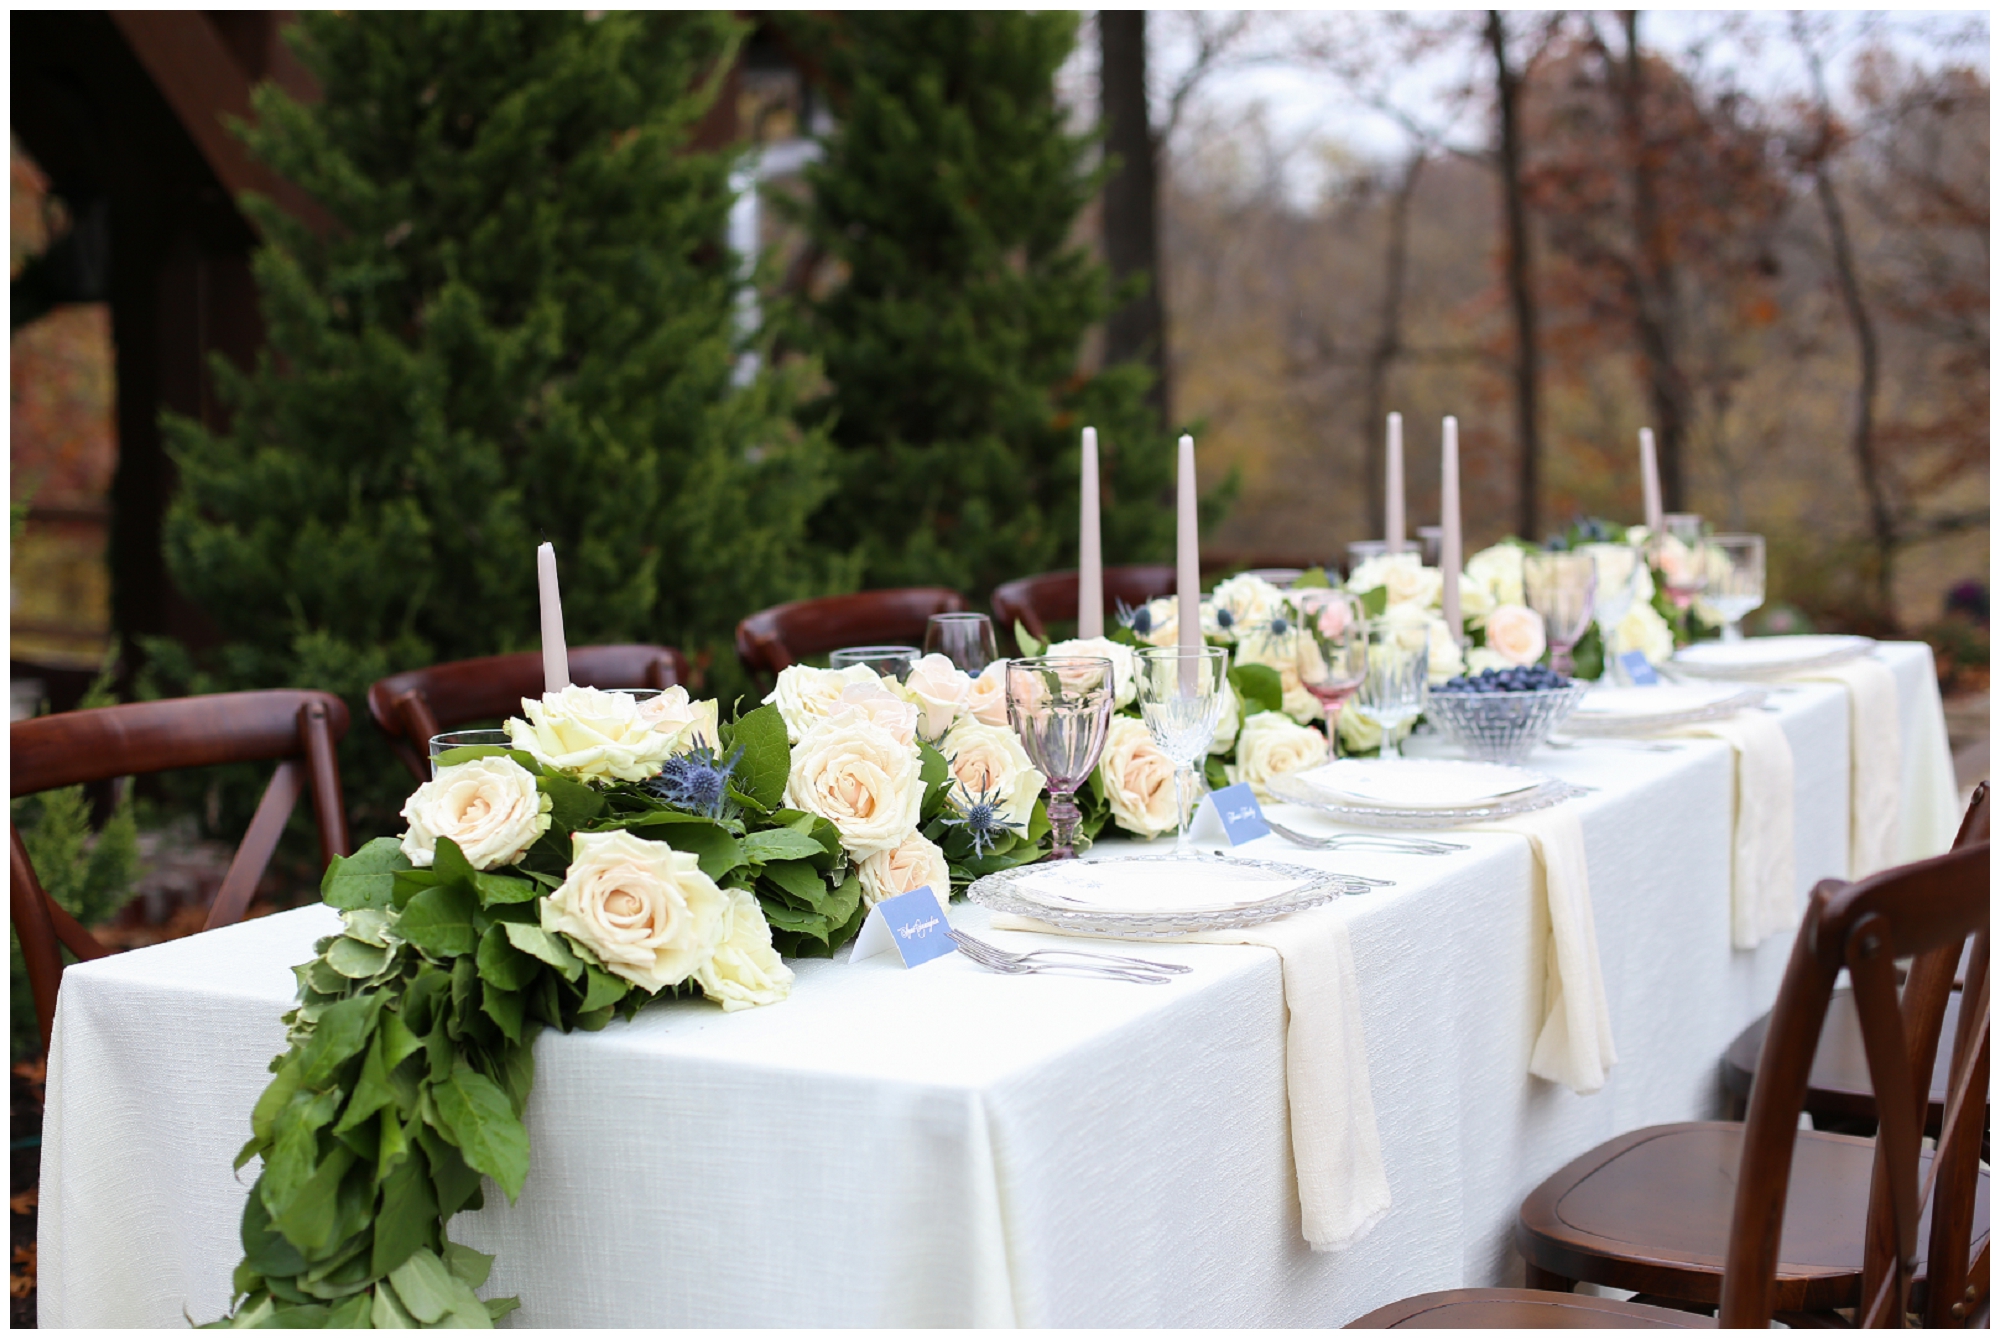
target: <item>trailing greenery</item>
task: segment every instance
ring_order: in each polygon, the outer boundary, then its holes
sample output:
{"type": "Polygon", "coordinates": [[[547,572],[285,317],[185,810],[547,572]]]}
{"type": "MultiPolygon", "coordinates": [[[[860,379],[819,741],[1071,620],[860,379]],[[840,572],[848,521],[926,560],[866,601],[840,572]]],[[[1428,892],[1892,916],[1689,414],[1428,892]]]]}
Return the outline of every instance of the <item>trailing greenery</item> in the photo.
{"type": "MultiPolygon", "coordinates": [[[[226,432],[170,416],[166,430],[182,483],[167,520],[166,551],[176,583],[208,612],[224,639],[210,654],[154,644],[162,688],[197,691],[304,684],[340,692],[357,711],[367,684],[394,670],[537,645],[534,545],[552,539],[561,564],[566,628],[572,644],[638,640],[682,645],[727,696],[737,674],[728,634],[745,611],[846,578],[813,555],[805,520],[831,487],[825,443],[793,422],[790,405],[809,368],[796,366],[732,388],[738,279],[724,249],[730,155],[690,150],[695,129],[736,49],[741,27],[720,12],[608,13],[431,10],[308,12],[294,30],[324,97],[306,106],[265,85],[247,141],[257,157],[311,194],[334,222],[323,236],[261,199],[244,202],[266,239],[254,262],[269,345],[248,373],[218,363],[218,386],[234,417],[226,432]]],[[[342,746],[343,777],[359,832],[388,830],[403,776],[374,730],[355,728],[342,746]]]]}
{"type": "Polygon", "coordinates": [[[1101,183],[1090,136],[1070,132],[1053,77],[1075,42],[1077,15],[1058,12],[846,12],[833,21],[795,19],[799,40],[823,57],[838,123],[807,173],[812,199],[801,217],[813,243],[845,272],[842,283],[796,310],[790,336],[822,361],[831,389],[808,410],[838,446],[840,490],[814,516],[814,535],[857,558],[865,585],[947,584],[978,597],[1003,580],[1075,562],[1080,428],[1092,423],[1101,433],[1104,549],[1108,562],[1164,561],[1170,550],[1172,449],[1143,400],[1151,375],[1141,364],[1118,365],[1090,378],[1076,371],[1085,332],[1114,308],[1106,273],[1076,241],[1078,217],[1101,183]]]}

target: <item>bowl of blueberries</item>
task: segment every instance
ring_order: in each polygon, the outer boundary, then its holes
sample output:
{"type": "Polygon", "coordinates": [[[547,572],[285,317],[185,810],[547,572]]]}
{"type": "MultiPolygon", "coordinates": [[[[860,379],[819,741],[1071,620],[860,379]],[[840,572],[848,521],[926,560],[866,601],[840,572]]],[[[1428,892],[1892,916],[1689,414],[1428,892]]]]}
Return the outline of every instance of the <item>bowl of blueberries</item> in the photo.
{"type": "Polygon", "coordinates": [[[1456,676],[1429,692],[1426,715],[1474,759],[1504,763],[1520,763],[1576,708],[1589,686],[1541,666],[1487,669],[1477,674],[1456,676]]]}

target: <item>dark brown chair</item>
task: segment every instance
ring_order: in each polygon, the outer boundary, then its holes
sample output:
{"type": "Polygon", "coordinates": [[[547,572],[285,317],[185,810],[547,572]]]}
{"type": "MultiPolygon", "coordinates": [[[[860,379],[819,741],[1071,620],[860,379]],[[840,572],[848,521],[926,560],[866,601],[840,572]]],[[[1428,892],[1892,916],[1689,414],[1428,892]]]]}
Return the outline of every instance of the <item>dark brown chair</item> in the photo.
{"type": "MultiPolygon", "coordinates": [[[[248,762],[279,762],[209,909],[204,930],[240,921],[300,795],[310,786],[324,860],[351,852],[334,749],[349,726],[349,712],[338,696],[309,690],[270,690],[128,704],[62,713],[11,724],[11,794],[15,798],[69,786],[179,769],[248,762]]],[[[18,830],[11,826],[11,919],[22,946],[45,1052],[48,1045],[63,965],[59,944],[83,961],[107,956],[108,950],[42,889],[18,830]]]]}
{"type": "Polygon", "coordinates": [[[1913,1306],[1930,1325],[1962,1325],[1985,1311],[1987,1287],[1986,1177],[1977,1163],[1989,1061],[1989,847],[1983,843],[1849,884],[1828,880],[1816,888],[1787,966],[1745,1124],[1693,1123],[1640,1130],[1583,1155],[1543,1184],[1523,1207],[1515,1238],[1529,1260],[1532,1289],[1464,1290],[1408,1299],[1363,1316],[1355,1326],[1680,1327],[1704,1320],[1643,1304],[1565,1295],[1575,1278],[1675,1300],[1677,1309],[1719,1304],[1722,1327],[1765,1328],[1774,1316],[1855,1306],[1861,1325],[1900,1324],[1913,1306]],[[1877,1093],[1886,1094],[1877,1141],[1797,1129],[1815,1042],[1842,968],[1853,978],[1877,1093]],[[1974,936],[1943,1132],[1934,1157],[1920,1148],[1923,1083],[1936,1048],[1953,970],[1967,936],[1974,936]],[[1899,1002],[1893,960],[1916,956],[1899,1002]]]}
{"type": "MultiPolygon", "coordinates": [[[[1872,1135],[1876,1115],[1862,1035],[1850,991],[1844,988],[1835,992],[1816,1051],[1804,1109],[1818,1129],[1872,1135]]],[[[1723,1060],[1723,1078],[1732,1118],[1740,1118],[1746,1105],[1769,1018],[1768,1014],[1745,1029],[1730,1045],[1723,1060]]],[[[1949,1001],[1933,1073],[1927,1131],[1934,1135],[1942,1119],[1959,1003],[1956,992],[1949,1001]]],[[[1982,781],[1974,792],[1952,849],[1958,849],[1989,839],[1989,785],[1982,781]]],[[[1966,963],[1962,957],[1958,974],[1961,978],[1966,963]]]]}
{"type": "MultiPolygon", "coordinates": [[[[1073,622],[1077,616],[1079,580],[1074,570],[1045,573],[1009,581],[996,588],[991,599],[997,630],[1009,637],[1017,623],[1039,641],[1049,641],[1048,624],[1055,622],[1073,622]]],[[[1175,593],[1177,571],[1171,564],[1105,567],[1103,577],[1106,616],[1111,616],[1120,604],[1134,608],[1152,599],[1175,593]]]]}
{"type": "Polygon", "coordinates": [[[921,646],[929,617],[936,614],[963,612],[968,604],[958,592],[941,587],[909,587],[795,601],[762,610],[743,619],[736,629],[736,648],[740,661],[756,681],[768,686],[780,671],[809,657],[845,647],[874,644],[921,646]]]}
{"type": "MultiPolygon", "coordinates": [[[[526,652],[449,662],[391,675],[372,684],[366,698],[371,719],[390,739],[393,750],[419,782],[430,780],[429,740],[439,733],[477,721],[496,720],[520,713],[522,699],[540,696],[546,683],[540,652],[526,652]]],[[[662,646],[629,644],[572,648],[567,654],[572,683],[599,688],[651,687],[663,689],[687,681],[687,663],[679,651],[662,646]]]]}

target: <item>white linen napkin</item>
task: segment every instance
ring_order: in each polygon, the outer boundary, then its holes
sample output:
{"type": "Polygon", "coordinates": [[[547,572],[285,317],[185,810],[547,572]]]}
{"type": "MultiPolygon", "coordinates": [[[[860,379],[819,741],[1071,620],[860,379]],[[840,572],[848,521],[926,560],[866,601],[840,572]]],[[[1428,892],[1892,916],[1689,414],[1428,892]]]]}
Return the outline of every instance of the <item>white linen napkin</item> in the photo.
{"type": "Polygon", "coordinates": [[[1571,808],[1558,806],[1475,827],[1471,830],[1510,832],[1523,836],[1530,842],[1549,917],[1550,939],[1546,954],[1545,1015],[1531,1058],[1530,1073],[1563,1084],[1583,1096],[1601,1090],[1616,1058],[1602,968],[1596,940],[1581,822],[1571,808]]]}
{"type": "Polygon", "coordinates": [[[1797,679],[1839,682],[1848,689],[1850,725],[1850,810],[1849,879],[1859,879],[1898,862],[1901,818],[1902,731],[1895,680],[1890,668],[1871,657],[1863,657],[1834,666],[1795,675],[1797,679]]]}
{"type": "Polygon", "coordinates": [[[1774,934],[1792,929],[1797,920],[1795,897],[1796,857],[1794,834],[1795,762],[1786,736],[1775,720],[1759,712],[1746,711],[1728,719],[1689,726],[1677,733],[1727,740],[1735,754],[1735,802],[1732,843],[1731,942],[1735,949],[1752,949],[1774,934]]]}
{"type": "MultiPolygon", "coordinates": [[[[1291,1134],[1305,1238],[1315,1251],[1341,1251],[1361,1241],[1388,1212],[1391,1200],[1372,1097],[1356,973],[1346,918],[1336,907],[1322,907],[1242,929],[1206,931],[1181,937],[1183,942],[1261,945],[1278,952],[1287,1009],[1286,1078],[1291,1134]]],[[[996,912],[991,923],[995,929],[1064,933],[1039,921],[996,912]]]]}

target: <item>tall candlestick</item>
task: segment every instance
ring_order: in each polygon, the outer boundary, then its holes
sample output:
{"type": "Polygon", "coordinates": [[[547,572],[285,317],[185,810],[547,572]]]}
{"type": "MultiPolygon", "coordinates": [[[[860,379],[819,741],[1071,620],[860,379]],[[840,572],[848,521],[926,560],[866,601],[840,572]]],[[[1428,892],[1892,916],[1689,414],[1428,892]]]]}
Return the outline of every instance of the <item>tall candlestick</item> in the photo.
{"type": "Polygon", "coordinates": [[[1081,638],[1101,637],[1104,633],[1104,598],[1101,543],[1097,436],[1094,426],[1082,429],[1082,444],[1077,619],[1077,635],[1081,638]]]}
{"type": "MultiPolygon", "coordinates": [[[[1193,437],[1183,434],[1178,441],[1177,485],[1178,490],[1177,539],[1178,614],[1177,643],[1184,651],[1203,646],[1200,606],[1200,580],[1197,499],[1193,437]]],[[[1191,667],[1184,667],[1184,679],[1192,679],[1191,667]]]]}
{"type": "Polygon", "coordinates": [[[1446,416],[1443,422],[1443,440],[1441,474],[1441,522],[1443,531],[1439,559],[1442,577],[1442,613],[1448,629],[1455,640],[1462,640],[1459,580],[1463,563],[1459,484],[1458,426],[1454,416],[1446,416]]]}
{"type": "Polygon", "coordinates": [[[1405,515],[1402,416],[1397,412],[1391,412],[1387,420],[1387,452],[1385,518],[1385,535],[1389,553],[1401,552],[1405,543],[1405,515]]]}
{"type": "Polygon", "coordinates": [[[1639,433],[1644,521],[1650,534],[1659,534],[1662,525],[1663,508],[1654,435],[1650,428],[1641,428],[1639,433]]]}
{"type": "Polygon", "coordinates": [[[553,543],[545,542],[537,548],[537,557],[545,683],[545,691],[554,692],[569,686],[570,682],[553,543]]]}

